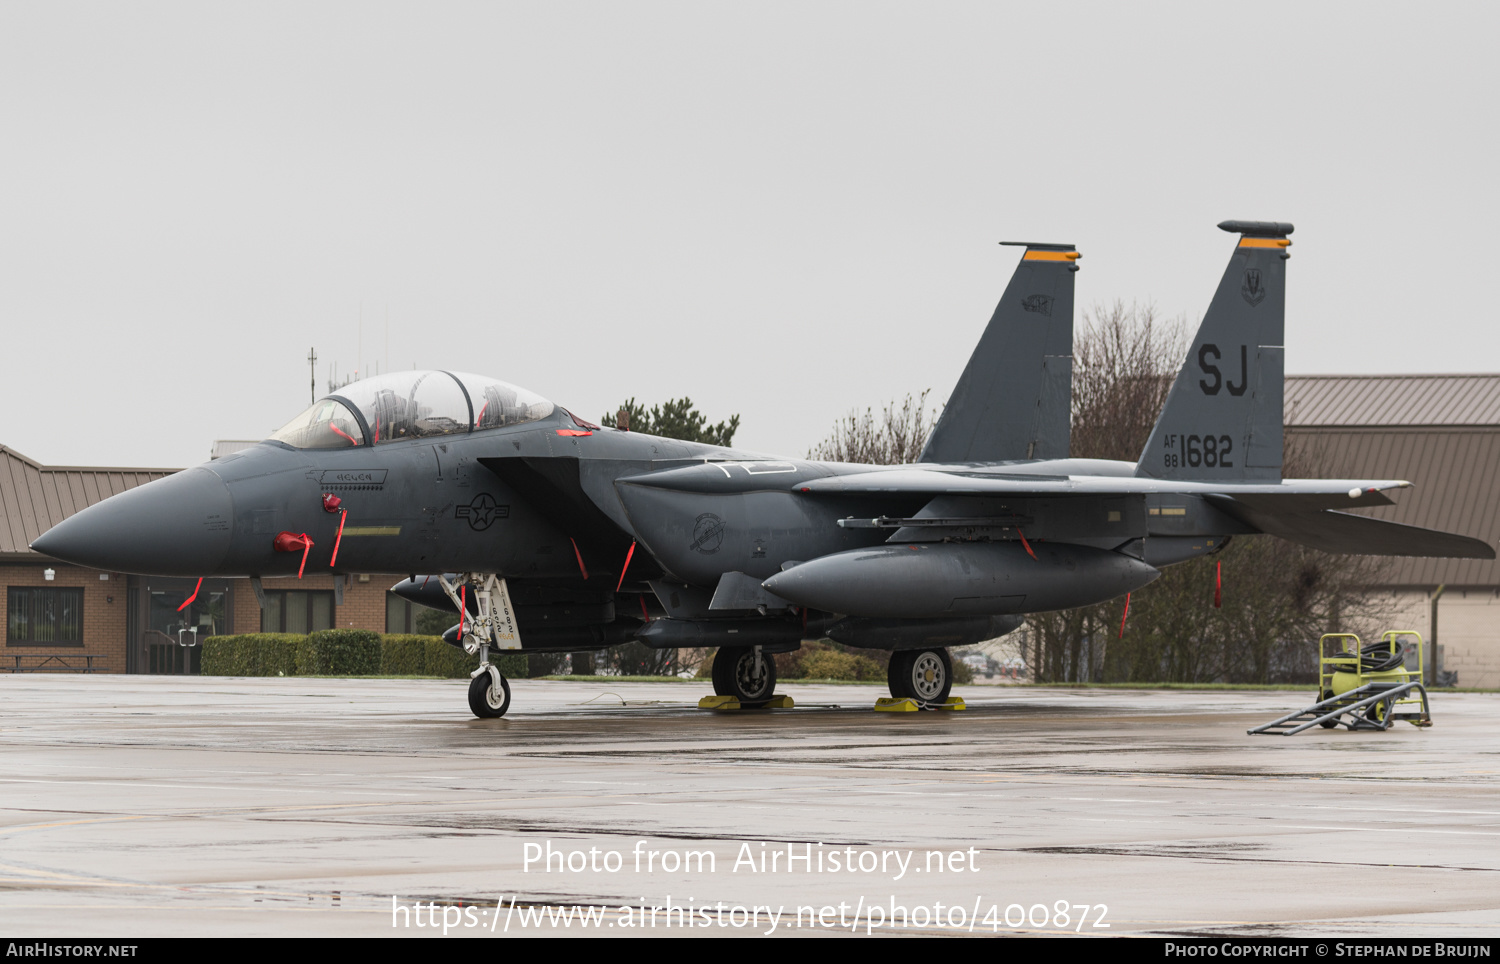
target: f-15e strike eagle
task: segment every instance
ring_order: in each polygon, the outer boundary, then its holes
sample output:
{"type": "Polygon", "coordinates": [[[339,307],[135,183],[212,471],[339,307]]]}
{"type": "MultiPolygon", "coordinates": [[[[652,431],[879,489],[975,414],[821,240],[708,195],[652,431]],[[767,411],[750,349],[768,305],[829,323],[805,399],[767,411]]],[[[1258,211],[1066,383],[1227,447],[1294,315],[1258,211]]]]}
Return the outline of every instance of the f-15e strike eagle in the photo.
{"type": "Polygon", "coordinates": [[[774,695],[774,655],[823,636],[851,646],[889,650],[891,695],[934,705],[948,697],[953,673],[947,650],[1013,631],[1027,614],[1094,604],[1144,587],[1166,566],[1219,550],[1231,535],[1267,533],[1330,552],[1494,558],[1494,548],[1478,540],[1349,514],[1338,509],[1386,505],[1403,480],[1283,480],[1283,332],[1289,223],[1227,221],[1218,226],[1240,238],[1138,463],[1070,458],[1069,447],[1075,248],[1031,242],[916,465],[889,467],[783,459],[601,427],[516,386],[480,376],[442,371],[394,373],[358,382],[322,399],[259,445],[112,497],[60,523],[31,545],[38,553],[93,568],[153,575],[251,577],[298,574],[311,565],[341,573],[416,574],[393,587],[401,595],[462,614],[447,638],[481,657],[469,690],[476,716],[499,717],[509,708],[510,686],[489,658],[495,651],[575,652],[636,640],[653,647],[714,647],[713,688],[752,706],[774,695]]]}

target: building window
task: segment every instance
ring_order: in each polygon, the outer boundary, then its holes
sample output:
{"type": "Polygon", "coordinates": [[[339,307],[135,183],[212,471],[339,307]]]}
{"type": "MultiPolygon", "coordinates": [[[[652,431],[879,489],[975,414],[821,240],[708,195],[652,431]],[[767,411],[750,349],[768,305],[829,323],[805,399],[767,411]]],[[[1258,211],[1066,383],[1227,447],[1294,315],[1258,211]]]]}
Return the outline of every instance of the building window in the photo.
{"type": "Polygon", "coordinates": [[[269,590],[265,593],[266,603],[261,616],[261,632],[270,632],[304,634],[316,631],[332,629],[334,625],[334,595],[332,591],[269,590]]]}
{"type": "Polygon", "coordinates": [[[76,588],[10,587],[8,591],[7,645],[82,645],[83,589],[76,588]]]}
{"type": "Polygon", "coordinates": [[[387,590],[386,599],[386,634],[410,634],[432,636],[439,636],[458,621],[456,610],[441,610],[414,603],[387,590]]]}
{"type": "Polygon", "coordinates": [[[413,613],[414,605],[408,600],[387,590],[386,597],[386,625],[385,632],[389,634],[410,634],[414,632],[413,623],[413,613]]]}

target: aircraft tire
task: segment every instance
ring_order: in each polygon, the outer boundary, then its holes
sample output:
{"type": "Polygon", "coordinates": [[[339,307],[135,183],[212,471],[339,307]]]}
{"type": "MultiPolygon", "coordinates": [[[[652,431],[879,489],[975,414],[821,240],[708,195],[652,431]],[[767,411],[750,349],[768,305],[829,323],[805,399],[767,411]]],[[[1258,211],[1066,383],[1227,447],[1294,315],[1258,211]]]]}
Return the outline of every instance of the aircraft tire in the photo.
{"type": "Polygon", "coordinates": [[[774,658],[768,654],[762,654],[763,675],[759,677],[754,676],[755,655],[754,648],[745,646],[721,647],[715,655],[712,671],[713,684],[716,695],[737,697],[742,705],[751,706],[765,702],[774,695],[776,680],[774,658]]]}
{"type": "Polygon", "coordinates": [[[923,705],[943,703],[950,695],[953,679],[953,664],[946,648],[897,651],[892,654],[888,671],[888,683],[892,697],[913,699],[923,705]]]}
{"type": "Polygon", "coordinates": [[[500,674],[501,693],[495,695],[490,672],[484,672],[472,679],[468,691],[468,699],[471,710],[475,716],[482,719],[502,717],[508,709],[511,698],[510,687],[505,677],[500,674]]]}

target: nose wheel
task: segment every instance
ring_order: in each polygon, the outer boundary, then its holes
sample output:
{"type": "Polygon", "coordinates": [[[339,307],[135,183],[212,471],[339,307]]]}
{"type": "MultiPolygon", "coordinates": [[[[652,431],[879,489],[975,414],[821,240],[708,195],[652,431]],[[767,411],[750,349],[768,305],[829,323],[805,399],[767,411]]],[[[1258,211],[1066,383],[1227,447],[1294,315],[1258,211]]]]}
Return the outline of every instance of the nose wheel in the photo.
{"type": "Polygon", "coordinates": [[[479,718],[500,718],[508,709],[511,697],[510,689],[506,678],[490,665],[480,666],[479,672],[471,679],[468,694],[469,704],[474,715],[479,718]]]}
{"type": "Polygon", "coordinates": [[[505,580],[492,573],[460,573],[457,586],[449,581],[446,575],[439,575],[439,584],[460,615],[458,642],[466,652],[480,655],[480,665],[471,676],[468,698],[471,711],[479,718],[499,718],[508,710],[511,696],[508,682],[490,661],[491,648],[519,651],[522,647],[513,606],[505,580]],[[478,612],[470,622],[467,604],[470,587],[478,612]]]}
{"type": "Polygon", "coordinates": [[[951,658],[946,649],[894,651],[889,664],[888,681],[892,697],[899,699],[913,699],[922,705],[942,703],[949,697],[953,680],[953,668],[951,658]]]}

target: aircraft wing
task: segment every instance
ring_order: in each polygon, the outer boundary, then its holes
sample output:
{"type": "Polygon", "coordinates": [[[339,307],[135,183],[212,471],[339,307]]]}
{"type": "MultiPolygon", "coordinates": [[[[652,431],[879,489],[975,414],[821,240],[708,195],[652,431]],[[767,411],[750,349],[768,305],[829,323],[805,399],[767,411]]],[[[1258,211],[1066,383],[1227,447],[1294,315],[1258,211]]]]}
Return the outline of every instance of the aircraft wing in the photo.
{"type": "Polygon", "coordinates": [[[808,494],[933,495],[968,495],[998,497],[1180,495],[1249,497],[1276,511],[1363,507],[1395,504],[1384,492],[1411,486],[1402,480],[1287,480],[1277,483],[1222,484],[1125,476],[1083,476],[1010,474],[999,472],[912,470],[896,469],[825,477],[796,483],[793,490],[808,494]]]}
{"type": "MultiPolygon", "coordinates": [[[[975,497],[975,516],[993,514],[992,499],[1095,497],[1135,495],[1166,497],[1198,497],[1235,520],[1259,531],[1328,552],[1368,555],[1494,559],[1495,548],[1478,539],[1351,514],[1334,510],[1395,504],[1385,492],[1410,486],[1409,482],[1394,480],[1287,480],[1277,483],[1213,483],[1140,477],[1033,475],[980,471],[951,471],[895,469],[805,480],[794,485],[794,491],[810,495],[931,496],[975,497]]],[[[965,500],[949,498],[942,503],[947,517],[965,500]]],[[[943,519],[949,526],[960,525],[960,518],[943,519]]]]}

